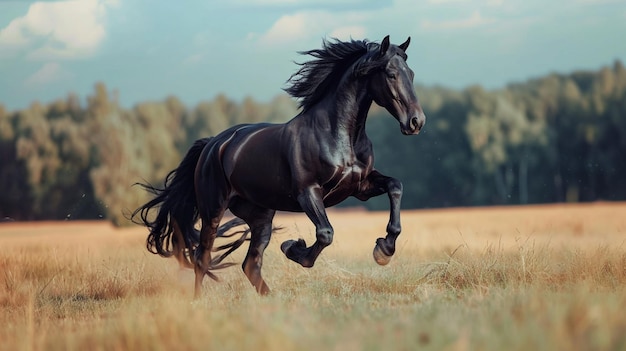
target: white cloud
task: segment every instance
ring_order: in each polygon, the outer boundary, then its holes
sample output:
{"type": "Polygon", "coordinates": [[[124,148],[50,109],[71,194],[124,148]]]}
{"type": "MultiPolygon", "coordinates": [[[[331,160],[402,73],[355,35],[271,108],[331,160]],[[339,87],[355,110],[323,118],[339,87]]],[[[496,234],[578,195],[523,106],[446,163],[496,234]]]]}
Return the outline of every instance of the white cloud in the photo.
{"type": "Polygon", "coordinates": [[[575,3],[577,3],[585,5],[601,5],[618,3],[622,1],[623,0],[576,0],[575,3]]]}
{"type": "Polygon", "coordinates": [[[429,3],[436,4],[443,4],[456,3],[460,3],[464,2],[466,3],[472,1],[470,0],[428,0],[429,3]]]}
{"type": "Polygon", "coordinates": [[[24,86],[28,88],[36,88],[61,80],[66,79],[71,77],[71,74],[63,69],[59,63],[55,62],[50,62],[43,65],[40,69],[30,76],[24,81],[24,86]]]}
{"type": "Polygon", "coordinates": [[[346,26],[335,28],[329,35],[330,37],[335,38],[342,40],[347,40],[351,38],[358,39],[366,37],[367,30],[364,26],[354,25],[352,26],[346,26]]]}
{"type": "Polygon", "coordinates": [[[307,13],[299,13],[292,15],[286,15],[277,20],[267,32],[263,35],[259,39],[262,44],[283,44],[292,42],[306,35],[307,30],[310,30],[317,25],[307,13]]]}
{"type": "MultiPolygon", "coordinates": [[[[484,5],[493,6],[499,6],[504,4],[504,0],[428,0],[428,3],[436,5],[455,4],[453,5],[464,4],[474,6],[480,6],[484,5]]],[[[581,0],[584,1],[603,1],[601,0],[581,0]]],[[[607,0],[610,1],[612,0],[607,0]]]]}
{"type": "Polygon", "coordinates": [[[0,50],[13,53],[26,52],[29,59],[66,59],[87,57],[93,55],[103,41],[106,36],[104,24],[107,12],[110,8],[119,5],[119,0],[71,0],[55,2],[36,2],[31,4],[26,14],[13,20],[4,28],[0,30],[0,50]]]}
{"type": "Polygon", "coordinates": [[[258,35],[252,33],[248,35],[249,39],[258,39],[259,43],[266,45],[278,45],[294,43],[300,41],[313,39],[318,40],[322,37],[336,37],[340,39],[357,38],[362,37],[366,32],[365,28],[361,23],[366,17],[364,13],[355,12],[343,13],[335,13],[324,11],[304,11],[289,15],[285,15],[278,19],[264,34],[258,35]]]}
{"type": "Polygon", "coordinates": [[[426,20],[422,22],[422,28],[427,29],[462,29],[473,28],[483,26],[494,22],[495,20],[490,18],[486,18],[481,15],[479,11],[474,11],[470,17],[457,20],[452,20],[436,21],[426,20]]]}
{"type": "Polygon", "coordinates": [[[448,31],[452,33],[461,33],[474,30],[486,30],[496,33],[502,30],[527,27],[530,20],[527,16],[519,15],[517,5],[504,0],[429,0],[422,2],[411,0],[394,0],[391,6],[379,8],[339,11],[310,11],[302,10],[280,18],[266,32],[250,34],[248,40],[277,46],[305,48],[318,46],[320,37],[336,37],[343,40],[351,38],[359,39],[364,38],[377,41],[389,34],[393,43],[402,42],[408,36],[418,39],[437,31],[448,31]]]}
{"type": "Polygon", "coordinates": [[[295,0],[229,0],[228,2],[232,4],[245,5],[261,5],[265,6],[284,5],[290,5],[295,4],[298,2],[295,0]]]}
{"type": "Polygon", "coordinates": [[[300,8],[330,8],[338,6],[362,6],[365,4],[371,4],[380,3],[380,0],[228,0],[224,2],[230,5],[243,6],[283,7],[288,6],[296,6],[300,8]]]}
{"type": "Polygon", "coordinates": [[[205,58],[205,54],[203,53],[195,53],[197,54],[193,54],[185,58],[182,62],[183,64],[188,65],[193,65],[201,62],[205,58]]]}
{"type": "Polygon", "coordinates": [[[503,11],[504,0],[430,0],[420,3],[413,0],[395,0],[391,6],[380,8],[363,9],[351,11],[343,11],[303,10],[282,16],[264,33],[249,33],[247,39],[264,45],[277,46],[284,46],[298,44],[300,48],[318,44],[320,37],[335,37],[343,40],[351,38],[368,38],[374,40],[379,40],[387,34],[392,35],[392,40],[399,36],[416,36],[427,30],[452,30],[459,31],[486,26],[492,24],[502,25],[502,22],[497,20],[497,14],[503,11]],[[449,17],[441,19],[441,7],[455,7],[455,12],[466,13],[467,17],[454,19],[449,17]],[[491,9],[487,17],[483,12],[476,10],[472,12],[472,8],[483,8],[485,5],[491,9]]]}

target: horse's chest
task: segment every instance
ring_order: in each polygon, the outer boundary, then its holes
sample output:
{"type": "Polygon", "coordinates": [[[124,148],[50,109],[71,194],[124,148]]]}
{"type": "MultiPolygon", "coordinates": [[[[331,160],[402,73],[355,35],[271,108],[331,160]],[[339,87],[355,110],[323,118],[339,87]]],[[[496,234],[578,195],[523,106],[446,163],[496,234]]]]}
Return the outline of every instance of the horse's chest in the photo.
{"type": "Polygon", "coordinates": [[[334,173],[330,180],[324,185],[325,193],[325,200],[332,202],[340,202],[355,192],[358,188],[361,182],[367,176],[367,171],[365,166],[357,162],[351,164],[339,166],[336,168],[334,173]]]}

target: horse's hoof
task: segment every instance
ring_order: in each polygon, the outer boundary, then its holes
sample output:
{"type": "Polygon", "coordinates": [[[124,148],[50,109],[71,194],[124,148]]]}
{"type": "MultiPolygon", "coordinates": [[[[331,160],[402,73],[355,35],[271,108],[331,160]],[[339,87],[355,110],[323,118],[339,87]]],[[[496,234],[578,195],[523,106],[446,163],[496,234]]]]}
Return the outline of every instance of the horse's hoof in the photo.
{"type": "Polygon", "coordinates": [[[286,256],[288,251],[295,243],[296,245],[296,241],[294,240],[287,240],[282,243],[280,249],[281,247],[281,250],[286,256]]]}
{"type": "Polygon", "coordinates": [[[373,257],[377,264],[378,264],[382,266],[387,265],[390,261],[392,256],[388,255],[385,254],[382,250],[378,244],[375,245],[373,252],[373,257]]]}
{"type": "Polygon", "coordinates": [[[281,250],[285,255],[289,259],[297,263],[298,263],[304,267],[309,268],[313,266],[314,260],[309,259],[308,255],[308,251],[306,243],[302,238],[298,240],[287,240],[281,244],[281,250]]]}
{"type": "Polygon", "coordinates": [[[281,250],[284,254],[289,256],[288,253],[290,249],[294,254],[293,250],[301,251],[306,248],[306,244],[304,240],[303,239],[299,239],[297,240],[288,240],[282,243],[281,246],[281,250]]]}

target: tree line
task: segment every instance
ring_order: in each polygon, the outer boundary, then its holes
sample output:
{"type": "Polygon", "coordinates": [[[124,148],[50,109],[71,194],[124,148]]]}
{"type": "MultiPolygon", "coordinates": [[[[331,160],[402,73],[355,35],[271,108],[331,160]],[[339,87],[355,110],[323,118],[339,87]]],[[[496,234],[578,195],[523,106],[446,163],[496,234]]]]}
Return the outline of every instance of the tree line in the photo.
{"type": "MultiPolygon", "coordinates": [[[[581,71],[568,74],[554,74],[490,91],[475,85],[462,90],[417,86],[416,90],[427,116],[427,123],[422,133],[415,137],[403,137],[397,124],[384,109],[373,105],[367,125],[368,133],[374,144],[376,167],[384,173],[399,178],[404,184],[403,208],[410,208],[567,202],[626,199],[626,70],[620,60],[596,71],[581,71]]],[[[145,181],[159,186],[167,173],[177,166],[187,149],[196,139],[213,135],[234,124],[256,122],[285,122],[297,113],[297,102],[284,94],[265,104],[248,98],[238,103],[222,95],[189,108],[174,96],[158,101],[140,103],[129,109],[121,107],[114,92],[109,92],[104,84],[97,83],[92,94],[83,103],[74,93],[45,105],[37,102],[22,110],[6,111],[0,103],[0,217],[18,220],[108,219],[119,225],[128,223],[124,216],[151,196],[132,184],[145,181]]],[[[387,209],[386,196],[362,203],[355,199],[345,202],[344,206],[365,206],[370,209],[387,209]]]]}

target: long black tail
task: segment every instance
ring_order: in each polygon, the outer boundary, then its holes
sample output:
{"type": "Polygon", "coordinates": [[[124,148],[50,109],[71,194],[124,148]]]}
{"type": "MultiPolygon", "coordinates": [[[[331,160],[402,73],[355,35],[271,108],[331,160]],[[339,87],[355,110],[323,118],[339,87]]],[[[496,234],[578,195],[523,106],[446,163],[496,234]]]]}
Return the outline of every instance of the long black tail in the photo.
{"type": "MultiPolygon", "coordinates": [[[[147,250],[164,257],[176,256],[182,266],[193,267],[194,251],[199,241],[199,232],[194,226],[199,216],[196,201],[194,185],[195,167],[205,146],[210,142],[212,138],[198,139],[189,150],[178,167],[170,172],[166,177],[163,188],[158,188],[148,184],[136,183],[141,187],[157,196],[131,213],[131,220],[135,223],[147,226],[150,231],[146,243],[147,250]],[[151,215],[152,211],[159,209],[155,217],[151,215]]],[[[227,252],[216,258],[214,264],[218,265],[225,257],[241,245],[246,239],[250,229],[243,230],[229,235],[224,234],[232,228],[245,224],[243,220],[235,218],[219,227],[218,236],[231,236],[237,234],[241,234],[240,238],[234,242],[217,248],[219,250],[228,249],[227,252]]]]}

